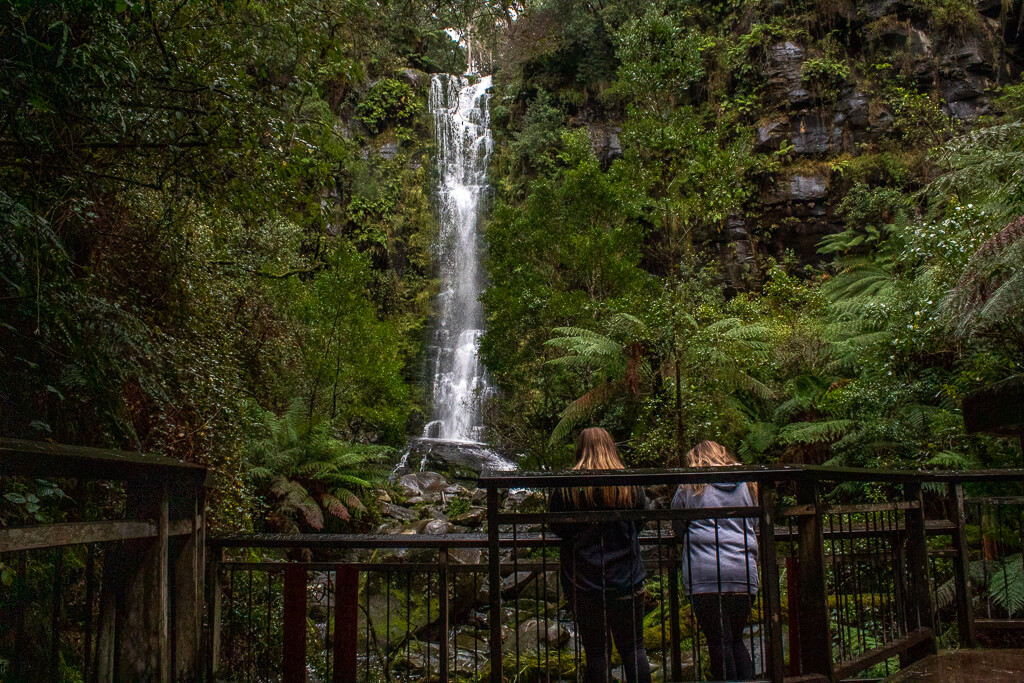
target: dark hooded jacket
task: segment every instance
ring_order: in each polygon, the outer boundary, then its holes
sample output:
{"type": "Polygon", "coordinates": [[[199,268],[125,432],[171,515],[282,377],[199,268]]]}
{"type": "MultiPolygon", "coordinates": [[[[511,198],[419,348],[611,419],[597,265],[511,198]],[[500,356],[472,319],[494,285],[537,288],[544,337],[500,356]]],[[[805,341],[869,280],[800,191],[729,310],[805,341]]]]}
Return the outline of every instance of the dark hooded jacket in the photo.
{"type": "MultiPolygon", "coordinates": [[[[642,523],[631,521],[607,522],[551,522],[550,530],[561,538],[561,580],[564,591],[604,591],[620,594],[627,594],[639,589],[646,577],[640,554],[638,535],[642,523]]],[[[578,508],[565,489],[555,489],[550,500],[550,512],[614,509],[604,501],[600,488],[593,504],[582,503],[578,508]]],[[[647,506],[643,489],[637,487],[631,509],[643,510],[647,506]]]]}
{"type": "MultiPolygon", "coordinates": [[[[676,536],[683,539],[682,567],[684,588],[688,594],[715,593],[739,593],[756,594],[759,587],[757,560],[758,556],[757,536],[758,518],[718,518],[720,519],[673,520],[673,528],[676,536]]],[[[679,486],[671,503],[673,509],[729,507],[754,507],[757,503],[746,483],[710,483],[701,495],[696,495],[691,487],[679,486]]]]}

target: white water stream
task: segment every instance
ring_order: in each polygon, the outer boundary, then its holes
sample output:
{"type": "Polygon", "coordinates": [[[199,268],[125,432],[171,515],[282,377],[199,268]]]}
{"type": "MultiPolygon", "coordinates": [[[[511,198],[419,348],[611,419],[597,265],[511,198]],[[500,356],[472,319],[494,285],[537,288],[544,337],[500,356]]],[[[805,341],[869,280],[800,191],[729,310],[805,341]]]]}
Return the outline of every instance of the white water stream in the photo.
{"type": "Polygon", "coordinates": [[[492,145],[488,105],[491,77],[487,76],[472,84],[464,77],[436,74],[432,78],[428,105],[434,119],[440,185],[438,192],[440,226],[437,254],[440,266],[441,290],[438,299],[438,314],[431,350],[432,370],[432,419],[425,429],[423,437],[447,441],[479,443],[482,435],[482,403],[491,390],[478,354],[479,340],[483,333],[484,319],[479,297],[485,283],[481,270],[478,231],[482,200],[487,190],[487,164],[492,145]]]}

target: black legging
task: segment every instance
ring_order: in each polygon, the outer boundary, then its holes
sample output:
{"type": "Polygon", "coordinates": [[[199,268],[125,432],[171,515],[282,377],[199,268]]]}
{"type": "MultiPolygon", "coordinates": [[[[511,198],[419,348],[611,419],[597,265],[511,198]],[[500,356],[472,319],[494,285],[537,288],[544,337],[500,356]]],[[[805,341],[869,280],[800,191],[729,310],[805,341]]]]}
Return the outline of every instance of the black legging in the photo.
{"type": "Polygon", "coordinates": [[[698,623],[707,640],[710,657],[711,680],[747,681],[754,678],[753,664],[750,655],[743,643],[742,635],[752,608],[751,595],[739,593],[708,593],[691,595],[690,602],[698,623]]]}
{"type": "Polygon", "coordinates": [[[622,659],[626,678],[629,683],[649,683],[651,679],[650,667],[643,645],[643,628],[644,604],[642,592],[623,596],[616,596],[596,591],[577,591],[570,599],[570,604],[575,614],[578,631],[586,659],[586,666],[584,680],[588,683],[605,683],[610,680],[610,659],[612,640],[622,659]]]}

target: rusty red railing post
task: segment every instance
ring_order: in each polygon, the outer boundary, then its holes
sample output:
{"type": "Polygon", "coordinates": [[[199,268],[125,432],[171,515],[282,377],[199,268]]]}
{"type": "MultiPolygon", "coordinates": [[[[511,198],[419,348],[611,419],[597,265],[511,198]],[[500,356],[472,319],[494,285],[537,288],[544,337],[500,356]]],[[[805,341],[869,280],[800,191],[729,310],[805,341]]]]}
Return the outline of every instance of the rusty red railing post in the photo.
{"type": "Polygon", "coordinates": [[[355,565],[343,564],[337,566],[335,574],[335,614],[333,662],[333,683],[350,683],[357,680],[358,597],[359,589],[359,580],[358,569],[355,565]]]}
{"type": "Polygon", "coordinates": [[[287,564],[284,573],[283,655],[282,676],[283,683],[306,683],[306,638],[307,606],[306,567],[299,564],[287,564]]]}

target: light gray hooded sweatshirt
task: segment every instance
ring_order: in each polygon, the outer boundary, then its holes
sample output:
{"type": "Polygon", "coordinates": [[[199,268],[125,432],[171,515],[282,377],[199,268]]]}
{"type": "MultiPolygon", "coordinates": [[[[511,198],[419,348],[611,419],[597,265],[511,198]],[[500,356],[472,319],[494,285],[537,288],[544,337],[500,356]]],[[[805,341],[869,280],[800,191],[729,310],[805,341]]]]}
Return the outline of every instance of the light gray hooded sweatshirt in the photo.
{"type": "MultiPolygon", "coordinates": [[[[756,594],[759,587],[757,560],[758,556],[757,536],[758,518],[718,518],[720,519],[673,520],[673,528],[676,536],[683,539],[682,565],[683,585],[688,595],[706,593],[737,593],[756,594]]],[[[670,505],[674,509],[757,506],[746,483],[715,483],[707,486],[701,495],[696,495],[691,487],[679,486],[670,505]]]]}

